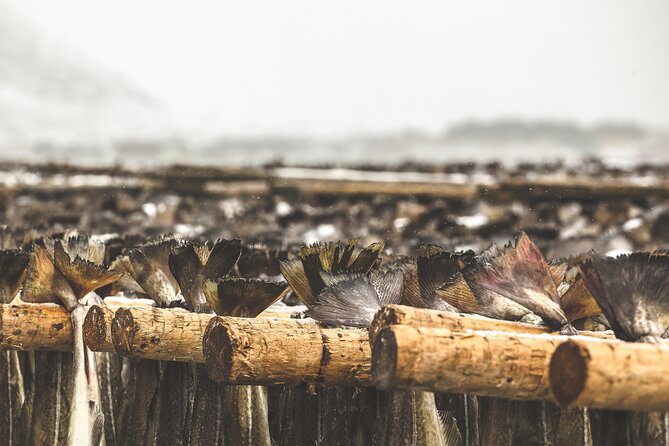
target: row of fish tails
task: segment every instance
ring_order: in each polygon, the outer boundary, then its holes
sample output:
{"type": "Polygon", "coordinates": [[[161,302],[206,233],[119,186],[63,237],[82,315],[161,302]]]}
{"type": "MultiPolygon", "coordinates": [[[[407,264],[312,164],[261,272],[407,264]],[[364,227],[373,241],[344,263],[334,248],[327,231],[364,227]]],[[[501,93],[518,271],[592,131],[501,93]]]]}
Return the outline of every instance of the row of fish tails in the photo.
{"type": "MultiPolygon", "coordinates": [[[[372,316],[383,304],[398,303],[427,308],[474,313],[496,318],[545,324],[566,334],[575,333],[574,326],[613,328],[617,337],[630,341],[656,342],[669,334],[669,304],[664,297],[669,291],[669,260],[666,253],[639,253],[612,259],[592,254],[575,259],[547,262],[539,250],[522,232],[515,242],[500,249],[494,246],[478,256],[471,252],[449,253],[434,245],[422,247],[418,258],[396,260],[366,274],[334,269],[341,248],[326,244],[303,250],[300,258],[284,263],[282,271],[290,285],[309,308],[306,314],[327,324],[367,327],[372,316]],[[399,271],[402,277],[400,290],[396,278],[399,271]]],[[[380,418],[392,419],[391,427],[381,430],[372,437],[386,444],[532,444],[609,445],[654,444],[667,445],[669,440],[667,413],[637,413],[576,408],[563,410],[549,402],[517,401],[472,396],[437,395],[435,401],[429,393],[407,392],[401,395],[386,396],[380,418]],[[398,400],[405,401],[400,405],[391,404],[398,400]]]]}
{"type": "MultiPolygon", "coordinates": [[[[270,445],[267,389],[256,386],[229,386],[219,385],[210,380],[203,364],[174,363],[145,360],[127,361],[128,388],[134,390],[124,394],[119,415],[119,444],[164,445],[270,445]],[[135,424],[137,417],[144,418],[141,423],[135,424]]],[[[191,311],[208,313],[213,310],[218,314],[254,317],[283,296],[288,288],[285,283],[266,280],[241,278],[230,275],[243,250],[239,240],[219,240],[212,245],[177,242],[172,239],[165,239],[136,247],[120,260],[140,290],[160,306],[181,306],[191,311]]]]}
{"type": "MultiPolygon", "coordinates": [[[[0,399],[2,423],[0,444],[108,444],[269,444],[266,390],[254,387],[242,388],[219,386],[211,381],[202,365],[133,360],[106,353],[92,353],[82,345],[75,345],[75,353],[4,351],[0,360],[0,399]]],[[[0,254],[0,297],[3,303],[10,303],[21,288],[23,301],[36,303],[49,302],[59,303],[72,312],[72,324],[76,334],[81,322],[84,300],[97,297],[89,293],[116,281],[129,285],[123,290],[144,293],[161,306],[182,306],[191,310],[209,311],[208,297],[214,309],[222,309],[236,315],[246,315],[263,309],[282,297],[286,290],[285,283],[241,279],[228,276],[240,255],[241,242],[220,240],[214,245],[177,242],[172,237],[163,237],[131,250],[117,260],[115,269],[104,267],[105,245],[75,233],[56,238],[46,237],[34,240],[29,253],[16,249],[1,249],[0,254]],[[257,297],[254,301],[240,300],[249,290],[257,297]],[[194,250],[197,254],[195,265],[188,256],[194,250]],[[204,297],[203,287],[206,282],[209,296],[204,297]],[[182,292],[187,301],[180,301],[177,292],[182,292]],[[196,283],[188,283],[185,278],[196,277],[196,283]],[[222,303],[218,297],[221,292],[227,297],[222,303]]]]}
{"type": "MultiPolygon", "coordinates": [[[[70,399],[71,395],[72,355],[68,353],[52,352],[1,351],[0,356],[0,443],[9,445],[30,444],[65,444],[69,425],[70,399]]],[[[0,272],[0,303],[10,303],[21,289],[25,279],[29,258],[28,254],[17,246],[10,233],[3,226],[0,241],[0,272]]]]}
{"type": "MultiPolygon", "coordinates": [[[[662,413],[633,413],[580,409],[561,410],[549,403],[415,392],[388,392],[371,389],[324,387],[315,382],[296,387],[219,386],[210,381],[202,365],[123,359],[111,354],[95,354],[97,402],[104,418],[93,416],[88,423],[93,433],[103,419],[104,444],[446,444],[484,445],[495,444],[667,444],[667,415],[662,413]]],[[[495,318],[542,323],[569,334],[575,325],[605,323],[620,339],[653,343],[667,334],[669,315],[666,299],[669,264],[665,253],[640,253],[611,260],[593,255],[569,261],[547,262],[534,244],[522,233],[515,243],[498,250],[495,246],[480,254],[446,252],[436,245],[422,247],[417,258],[398,259],[380,266],[381,243],[360,249],[354,241],[303,246],[298,257],[280,262],[281,272],[296,295],[308,308],[307,315],[325,324],[368,327],[375,312],[384,305],[394,303],[481,314],[495,318]]],[[[287,293],[286,283],[239,278],[229,275],[241,255],[241,242],[220,240],[213,245],[178,242],[168,237],[141,245],[116,260],[116,267],[110,272],[91,259],[99,258],[99,244],[85,243],[80,238],[42,241],[27,255],[17,250],[0,257],[10,267],[25,263],[24,271],[2,278],[0,289],[9,302],[23,282],[23,300],[38,302],[52,300],[54,288],[61,303],[74,312],[84,295],[116,278],[128,288],[151,297],[158,305],[226,315],[254,317],[287,293]]],[[[76,374],[90,361],[85,350],[76,354],[8,352],[1,360],[3,416],[7,417],[1,435],[14,444],[65,444],[69,434],[76,374]]]]}
{"type": "MultiPolygon", "coordinates": [[[[344,389],[333,387],[316,386],[304,388],[285,388],[281,401],[282,405],[277,425],[280,444],[385,445],[409,445],[460,444],[461,436],[452,411],[437,411],[434,394],[427,392],[387,392],[372,388],[344,389]],[[310,415],[311,428],[307,431],[296,424],[310,415]]],[[[363,249],[358,249],[354,240],[347,243],[324,243],[302,248],[299,256],[282,264],[282,273],[300,299],[308,308],[307,315],[326,324],[362,327],[369,327],[375,312],[387,303],[400,303],[404,290],[405,263],[378,268],[383,244],[373,244],[363,249]]]]}

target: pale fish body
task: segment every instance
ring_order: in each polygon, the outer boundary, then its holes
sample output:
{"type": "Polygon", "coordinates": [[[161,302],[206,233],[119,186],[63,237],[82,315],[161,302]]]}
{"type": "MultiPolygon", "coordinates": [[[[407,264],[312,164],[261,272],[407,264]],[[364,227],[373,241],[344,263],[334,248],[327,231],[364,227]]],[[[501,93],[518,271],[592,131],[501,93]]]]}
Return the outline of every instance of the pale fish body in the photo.
{"type": "Polygon", "coordinates": [[[71,312],[74,339],[73,372],[73,392],[67,445],[72,446],[97,446],[104,443],[103,436],[104,421],[100,408],[100,396],[95,363],[95,356],[83,343],[83,323],[87,309],[80,305],[71,312]]]}

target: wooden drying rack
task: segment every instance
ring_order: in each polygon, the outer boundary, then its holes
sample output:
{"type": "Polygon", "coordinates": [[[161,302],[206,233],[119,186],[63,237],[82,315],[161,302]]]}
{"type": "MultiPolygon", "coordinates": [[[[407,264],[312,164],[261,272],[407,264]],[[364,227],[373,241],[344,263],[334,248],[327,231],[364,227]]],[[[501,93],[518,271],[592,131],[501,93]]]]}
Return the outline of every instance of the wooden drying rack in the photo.
{"type": "MultiPolygon", "coordinates": [[[[293,384],[304,382],[338,385],[375,386],[384,389],[421,389],[438,392],[468,393],[507,398],[551,400],[561,404],[633,410],[669,410],[669,344],[648,345],[614,340],[610,332],[583,332],[571,337],[555,334],[542,327],[475,316],[391,305],[378,312],[370,330],[350,328],[328,328],[308,319],[292,319],[290,313],[267,312],[253,319],[197,314],[180,309],[164,309],[148,306],[95,305],[89,308],[84,325],[84,340],[91,350],[113,352],[134,358],[205,363],[212,379],[225,384],[293,384]]],[[[72,331],[69,314],[56,304],[0,304],[0,349],[71,351],[72,331]]]]}

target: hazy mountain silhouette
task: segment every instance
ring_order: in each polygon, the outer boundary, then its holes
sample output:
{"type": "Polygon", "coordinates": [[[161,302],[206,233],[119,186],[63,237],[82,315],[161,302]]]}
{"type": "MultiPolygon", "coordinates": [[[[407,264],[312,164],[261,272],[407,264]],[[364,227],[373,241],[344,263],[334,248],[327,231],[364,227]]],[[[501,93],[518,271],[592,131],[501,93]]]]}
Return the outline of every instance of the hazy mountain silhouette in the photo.
{"type": "Polygon", "coordinates": [[[42,143],[57,144],[90,144],[97,141],[119,138],[135,138],[157,134],[165,119],[158,104],[128,81],[74,53],[33,27],[7,5],[0,0],[0,151],[6,151],[18,147],[31,146],[42,143]]]}

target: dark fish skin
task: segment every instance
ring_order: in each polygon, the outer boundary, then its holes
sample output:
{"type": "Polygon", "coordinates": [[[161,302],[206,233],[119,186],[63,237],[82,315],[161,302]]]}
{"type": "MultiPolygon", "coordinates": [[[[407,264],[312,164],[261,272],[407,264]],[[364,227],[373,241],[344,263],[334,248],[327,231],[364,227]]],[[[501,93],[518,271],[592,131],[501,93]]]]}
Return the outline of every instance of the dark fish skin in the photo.
{"type": "Polygon", "coordinates": [[[629,412],[627,418],[629,431],[631,440],[631,444],[646,445],[654,445],[669,446],[669,414],[665,412],[629,412]]]}
{"type": "Polygon", "coordinates": [[[270,404],[271,437],[275,445],[358,445],[362,446],[382,444],[383,430],[386,426],[386,402],[389,392],[381,391],[371,388],[334,387],[317,385],[311,388],[306,385],[269,389],[278,393],[276,404],[270,404]]]}
{"type": "Polygon", "coordinates": [[[161,403],[160,417],[156,443],[160,445],[168,444],[173,445],[183,445],[188,444],[190,419],[192,415],[195,380],[195,366],[187,363],[173,362],[164,362],[160,381],[159,396],[161,403]]]}
{"type": "Polygon", "coordinates": [[[320,424],[319,431],[322,444],[333,445],[369,444],[360,442],[364,437],[363,433],[358,434],[360,419],[362,417],[361,408],[359,405],[360,399],[357,397],[355,388],[346,388],[323,386],[319,386],[317,390],[320,410],[320,424]]]}
{"type": "Polygon", "coordinates": [[[498,446],[513,445],[513,440],[512,423],[509,415],[510,413],[511,401],[499,398],[480,397],[479,400],[481,427],[480,434],[481,446],[498,446]]]}
{"type": "Polygon", "coordinates": [[[237,263],[237,268],[240,276],[246,278],[269,277],[274,277],[280,275],[280,262],[288,259],[288,251],[284,249],[271,249],[262,245],[246,245],[243,246],[241,255],[237,263]]]}
{"type": "Polygon", "coordinates": [[[355,427],[352,432],[354,435],[354,441],[356,445],[376,445],[381,443],[383,436],[383,431],[386,425],[387,409],[387,405],[390,393],[372,388],[361,388],[357,389],[342,389],[345,391],[351,391],[355,392],[351,396],[357,410],[354,422],[355,427]]]}
{"type": "Polygon", "coordinates": [[[156,444],[156,434],[160,408],[157,393],[160,377],[160,362],[151,360],[130,360],[127,364],[129,376],[120,406],[118,424],[118,443],[122,445],[151,445],[156,444]]]}
{"type": "Polygon", "coordinates": [[[229,421],[222,424],[226,444],[245,446],[269,446],[271,442],[269,431],[267,399],[267,390],[261,386],[222,386],[222,418],[229,421]]]}
{"type": "Polygon", "coordinates": [[[38,446],[47,445],[61,445],[66,444],[70,418],[70,409],[69,404],[71,400],[73,379],[72,372],[72,353],[44,352],[34,352],[34,365],[35,375],[31,390],[32,394],[29,398],[32,402],[30,429],[27,444],[38,446]]]}
{"type": "Polygon", "coordinates": [[[549,402],[533,401],[518,401],[495,398],[481,397],[481,445],[534,445],[538,446],[557,445],[592,446],[593,438],[587,409],[579,408],[561,409],[549,402]]]}
{"type": "Polygon", "coordinates": [[[591,425],[592,431],[593,446],[629,446],[633,445],[628,427],[628,412],[598,409],[589,409],[588,413],[591,425]]]}
{"type": "Polygon", "coordinates": [[[517,444],[541,446],[551,444],[553,444],[553,429],[551,421],[548,417],[547,411],[544,403],[539,401],[509,401],[508,407],[509,411],[508,418],[512,433],[512,444],[517,444]]]}
{"type": "Polygon", "coordinates": [[[222,387],[210,380],[203,364],[198,364],[196,371],[196,383],[194,399],[193,411],[190,423],[190,444],[195,445],[225,445],[223,427],[223,423],[233,423],[236,421],[229,419],[224,419],[222,415],[223,408],[222,395],[222,387]]]}
{"type": "Polygon", "coordinates": [[[308,390],[306,384],[301,386],[283,387],[278,400],[276,415],[272,424],[272,440],[279,446],[309,446],[319,444],[319,432],[318,428],[319,422],[318,397],[316,393],[308,390]]]}
{"type": "Polygon", "coordinates": [[[22,366],[19,355],[24,355],[24,352],[12,351],[0,351],[0,390],[0,424],[0,444],[9,446],[14,445],[19,445],[25,442],[27,425],[26,421],[23,417],[26,394],[23,381],[23,373],[22,366]]]}
{"type": "Polygon", "coordinates": [[[117,422],[119,415],[120,403],[123,393],[121,374],[122,366],[122,359],[115,354],[103,352],[99,352],[95,354],[97,376],[100,389],[101,409],[104,416],[104,433],[106,446],[114,446],[118,445],[118,429],[117,422]]]}
{"type": "Polygon", "coordinates": [[[564,445],[591,446],[593,443],[592,428],[588,408],[576,408],[562,409],[549,402],[544,402],[544,409],[551,426],[552,440],[553,444],[558,445],[564,445]]]}
{"type": "Polygon", "coordinates": [[[510,412],[508,417],[513,435],[513,444],[534,445],[536,446],[550,444],[549,439],[552,435],[552,431],[542,402],[534,401],[509,401],[509,408],[510,412]]]}
{"type": "Polygon", "coordinates": [[[478,446],[481,444],[480,439],[480,420],[479,397],[475,395],[461,394],[435,394],[437,409],[441,412],[451,412],[456,420],[458,429],[461,434],[463,446],[478,446]]]}
{"type": "Polygon", "coordinates": [[[442,419],[436,408],[434,394],[429,392],[421,392],[407,391],[405,392],[393,392],[388,401],[386,423],[381,444],[396,446],[441,445],[449,446],[462,444],[458,431],[446,430],[442,419]]]}

